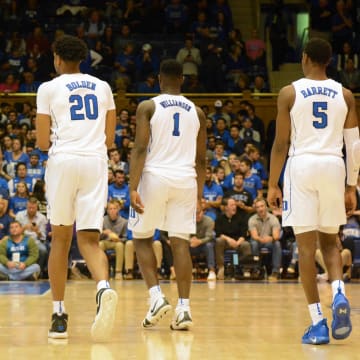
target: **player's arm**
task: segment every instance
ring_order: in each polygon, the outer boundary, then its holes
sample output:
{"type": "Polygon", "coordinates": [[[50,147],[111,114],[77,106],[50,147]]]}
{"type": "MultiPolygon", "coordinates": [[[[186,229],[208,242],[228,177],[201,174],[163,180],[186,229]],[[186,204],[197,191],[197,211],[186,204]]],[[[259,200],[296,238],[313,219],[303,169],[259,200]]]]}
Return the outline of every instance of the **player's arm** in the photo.
{"type": "Polygon", "coordinates": [[[344,98],[348,107],[348,111],[344,126],[344,139],[346,150],[346,159],[347,181],[347,186],[354,186],[357,184],[357,180],[359,171],[360,159],[360,145],[359,136],[358,119],[356,109],[356,105],[354,97],[351,91],[347,89],[343,88],[343,92],[344,98]]]}
{"type": "Polygon", "coordinates": [[[348,216],[351,216],[356,208],[356,186],[359,172],[360,156],[360,146],[358,122],[355,100],[353,94],[347,89],[343,88],[343,92],[344,98],[348,107],[348,111],[344,126],[343,134],[344,136],[344,141],[346,149],[346,180],[347,184],[345,194],[345,207],[348,216]]]}
{"type": "Polygon", "coordinates": [[[105,128],[106,142],[107,149],[110,149],[114,144],[115,138],[116,118],[116,111],[117,110],[113,109],[112,110],[108,110],[106,116],[105,128]]]}
{"type": "Polygon", "coordinates": [[[278,183],[281,172],[285,162],[289,147],[291,127],[290,115],[290,111],[295,99],[295,91],[292,85],[289,85],[282,88],[279,93],[277,101],[276,133],[271,153],[270,170],[268,186],[268,200],[270,207],[275,208],[279,206],[278,202],[282,202],[282,196],[281,191],[278,186],[278,183]]]}
{"type": "Polygon", "coordinates": [[[45,82],[38,88],[37,95],[36,103],[37,109],[37,113],[35,121],[36,129],[36,137],[37,145],[41,151],[46,151],[49,149],[50,145],[51,120],[49,104],[50,104],[51,92],[45,82]]]}
{"type": "Polygon", "coordinates": [[[38,146],[40,150],[44,151],[48,151],[48,150],[50,146],[50,130],[51,118],[49,115],[45,114],[41,114],[37,113],[36,118],[36,128],[37,146],[38,146]]]}
{"type": "Polygon", "coordinates": [[[290,110],[295,97],[295,92],[293,86],[289,85],[281,89],[278,96],[277,103],[276,131],[271,153],[270,173],[269,180],[269,186],[277,186],[281,172],[289,149],[291,124],[290,117],[290,110]]]}
{"type": "Polygon", "coordinates": [[[144,167],[150,135],[150,120],[155,110],[155,103],[151,100],[145,100],[139,104],[136,113],[136,132],[134,146],[131,152],[130,167],[130,196],[131,206],[137,211],[142,208],[142,204],[138,203],[140,200],[137,194],[137,190],[142,172],[144,167]]]}
{"type": "Polygon", "coordinates": [[[197,106],[196,109],[200,124],[200,128],[198,133],[197,140],[196,153],[195,168],[197,176],[197,191],[198,201],[201,202],[205,180],[206,170],[206,141],[207,137],[206,130],[206,118],[204,112],[197,106]]]}

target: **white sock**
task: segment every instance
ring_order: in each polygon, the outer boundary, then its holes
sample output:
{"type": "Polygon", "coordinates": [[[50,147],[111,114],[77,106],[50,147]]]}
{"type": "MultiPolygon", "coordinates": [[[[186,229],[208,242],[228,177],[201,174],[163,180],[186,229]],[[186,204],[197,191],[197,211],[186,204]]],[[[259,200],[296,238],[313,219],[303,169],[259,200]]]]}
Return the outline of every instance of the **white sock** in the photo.
{"type": "Polygon", "coordinates": [[[155,285],[149,289],[149,293],[151,301],[151,303],[152,303],[160,297],[164,296],[159,285],[155,285]]]}
{"type": "Polygon", "coordinates": [[[339,287],[340,289],[342,294],[345,296],[345,286],[343,281],[341,280],[333,280],[331,284],[333,296],[333,300],[335,296],[338,292],[339,287]]]}
{"type": "Polygon", "coordinates": [[[190,303],[189,299],[179,298],[178,301],[176,308],[178,309],[182,308],[181,309],[188,311],[190,310],[190,303]]]}
{"type": "Polygon", "coordinates": [[[110,288],[110,285],[108,281],[106,280],[100,280],[97,284],[97,291],[98,291],[104,288],[110,288]]]}
{"type": "Polygon", "coordinates": [[[65,313],[65,308],[64,301],[53,301],[53,313],[58,313],[56,314],[61,315],[63,313],[65,313]]]}
{"type": "Polygon", "coordinates": [[[320,303],[314,303],[308,305],[309,310],[312,321],[312,324],[315,325],[324,318],[320,303]]]}

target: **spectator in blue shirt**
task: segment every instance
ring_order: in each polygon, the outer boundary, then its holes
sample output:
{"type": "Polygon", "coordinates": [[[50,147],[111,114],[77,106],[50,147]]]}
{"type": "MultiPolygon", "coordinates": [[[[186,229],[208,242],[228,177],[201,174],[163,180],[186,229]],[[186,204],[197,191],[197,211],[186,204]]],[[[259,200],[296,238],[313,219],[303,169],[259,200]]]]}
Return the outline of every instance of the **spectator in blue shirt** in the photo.
{"type": "Polygon", "coordinates": [[[40,180],[44,179],[44,176],[45,170],[41,163],[40,162],[40,158],[38,152],[34,151],[33,150],[30,154],[30,161],[27,167],[27,172],[28,176],[36,180],[40,179],[40,180]]]}
{"type": "Polygon", "coordinates": [[[239,125],[233,123],[230,127],[230,136],[227,143],[227,148],[230,152],[234,153],[238,156],[242,155],[244,152],[244,144],[243,140],[240,135],[240,129],[239,125]]]}
{"type": "Polygon", "coordinates": [[[16,187],[17,183],[21,182],[25,183],[29,191],[29,193],[32,193],[33,189],[34,184],[35,186],[36,179],[32,177],[27,174],[27,168],[25,163],[21,162],[20,162],[15,166],[16,176],[8,182],[10,196],[14,195],[16,191],[16,187]]]}
{"type": "MultiPolygon", "coordinates": [[[[145,81],[139,83],[137,91],[139,93],[144,93],[155,94],[160,92],[160,88],[156,78],[155,74],[151,73],[147,76],[145,81]]],[[[139,103],[140,101],[146,100],[150,98],[150,96],[142,96],[138,98],[139,103]]]]}
{"type": "Polygon", "coordinates": [[[113,199],[117,199],[121,206],[120,214],[123,218],[128,219],[129,217],[129,208],[130,202],[128,185],[126,183],[125,174],[123,170],[115,170],[115,178],[113,183],[109,185],[108,192],[108,198],[109,200],[113,199]]]}
{"type": "Polygon", "coordinates": [[[152,51],[152,47],[150,43],[145,43],[142,47],[142,52],[137,56],[135,61],[136,65],[138,81],[139,80],[141,81],[146,80],[149,74],[159,73],[160,61],[157,55],[152,51]]]}
{"type": "Polygon", "coordinates": [[[215,138],[221,139],[221,141],[225,144],[227,144],[230,138],[230,134],[228,130],[227,129],[227,125],[226,121],[223,117],[219,117],[216,121],[216,124],[214,134],[217,137],[215,138]]]}
{"type": "Polygon", "coordinates": [[[203,208],[206,216],[209,216],[212,220],[216,221],[217,212],[220,207],[223,196],[223,192],[222,187],[213,180],[213,176],[211,167],[207,167],[206,172],[205,182],[203,192],[203,208]]]}
{"type": "Polygon", "coordinates": [[[9,215],[7,211],[7,203],[2,199],[0,199],[0,240],[3,239],[4,236],[9,235],[9,228],[10,224],[13,220],[9,215]]]}
{"type": "Polygon", "coordinates": [[[226,176],[222,185],[222,186],[225,192],[226,191],[232,189],[234,185],[234,177],[236,172],[240,171],[240,161],[239,157],[234,154],[230,154],[228,160],[231,169],[231,173],[226,176]]]}
{"type": "Polygon", "coordinates": [[[260,150],[256,147],[249,144],[246,151],[248,157],[252,162],[252,173],[258,175],[262,181],[262,185],[265,186],[267,183],[268,178],[268,174],[263,163],[260,160],[260,150]]]}
{"type": "Polygon", "coordinates": [[[34,75],[32,72],[28,71],[24,71],[22,74],[23,81],[20,83],[19,90],[17,90],[21,93],[36,93],[39,86],[40,86],[41,82],[34,79],[34,75]]]}
{"type": "Polygon", "coordinates": [[[260,177],[257,175],[252,173],[252,164],[251,160],[246,157],[243,157],[240,161],[240,171],[243,173],[244,177],[244,182],[243,186],[245,190],[246,190],[251,194],[253,199],[260,198],[262,197],[262,183],[260,177]]]}
{"type": "Polygon", "coordinates": [[[27,204],[29,197],[29,192],[27,186],[25,182],[19,181],[16,186],[16,191],[15,195],[10,197],[9,211],[9,215],[14,218],[18,212],[26,209],[27,208],[27,204]]]}

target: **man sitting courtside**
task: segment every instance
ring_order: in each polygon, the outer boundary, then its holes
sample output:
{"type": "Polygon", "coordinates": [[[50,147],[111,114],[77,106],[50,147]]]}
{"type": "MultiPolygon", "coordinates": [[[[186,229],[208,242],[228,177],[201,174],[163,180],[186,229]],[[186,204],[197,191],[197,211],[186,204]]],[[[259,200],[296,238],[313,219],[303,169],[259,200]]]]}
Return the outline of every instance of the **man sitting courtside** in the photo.
{"type": "Polygon", "coordinates": [[[215,249],[214,234],[213,235],[214,227],[214,223],[212,219],[204,214],[203,210],[199,205],[196,212],[196,234],[190,234],[190,251],[191,255],[199,255],[205,253],[207,265],[209,271],[207,279],[208,281],[216,280],[215,267],[215,254],[214,247],[215,249]]]}
{"type": "Polygon", "coordinates": [[[39,251],[34,239],[27,235],[23,235],[23,229],[20,223],[16,220],[11,222],[10,227],[10,235],[4,238],[0,243],[0,280],[12,280],[16,281],[23,280],[37,280],[40,270],[40,266],[36,263],[39,255],[39,251]]]}
{"type": "Polygon", "coordinates": [[[218,268],[217,278],[220,280],[224,280],[224,251],[227,249],[235,249],[241,257],[244,258],[251,255],[251,248],[250,243],[246,240],[247,232],[247,225],[246,218],[239,214],[237,214],[237,208],[236,201],[231,198],[224,198],[222,202],[222,213],[217,218],[215,222],[216,242],[216,261],[218,268]]]}
{"type": "Polygon", "coordinates": [[[263,198],[258,198],[254,200],[254,205],[257,213],[251,216],[248,222],[248,226],[251,238],[251,246],[253,255],[259,256],[261,248],[267,248],[272,254],[272,272],[268,280],[277,280],[279,276],[282,256],[282,251],[280,241],[280,232],[281,226],[278,218],[274,215],[268,212],[266,200],[263,198]]]}
{"type": "Polygon", "coordinates": [[[113,199],[108,202],[107,209],[107,215],[104,216],[103,228],[100,239],[99,245],[102,250],[114,249],[116,256],[115,279],[117,280],[122,279],[122,273],[124,257],[124,244],[126,240],[127,226],[127,221],[119,215],[120,207],[119,200],[113,199]]]}

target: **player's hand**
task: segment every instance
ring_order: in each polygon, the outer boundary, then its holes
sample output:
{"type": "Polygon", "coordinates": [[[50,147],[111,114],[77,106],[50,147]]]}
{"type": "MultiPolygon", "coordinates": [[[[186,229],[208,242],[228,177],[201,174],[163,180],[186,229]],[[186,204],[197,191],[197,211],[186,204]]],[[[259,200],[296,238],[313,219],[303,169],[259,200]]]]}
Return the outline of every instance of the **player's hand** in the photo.
{"type": "Polygon", "coordinates": [[[131,207],[138,213],[142,214],[144,211],[144,206],[142,203],[140,196],[137,191],[132,191],[130,195],[130,199],[131,207]]]}
{"type": "Polygon", "coordinates": [[[269,186],[267,194],[267,201],[271,209],[281,209],[282,207],[282,193],[280,188],[278,187],[280,186],[269,186]]]}
{"type": "Polygon", "coordinates": [[[354,186],[346,186],[345,193],[345,204],[346,214],[348,217],[352,215],[352,214],[356,209],[356,187],[354,186]]]}

